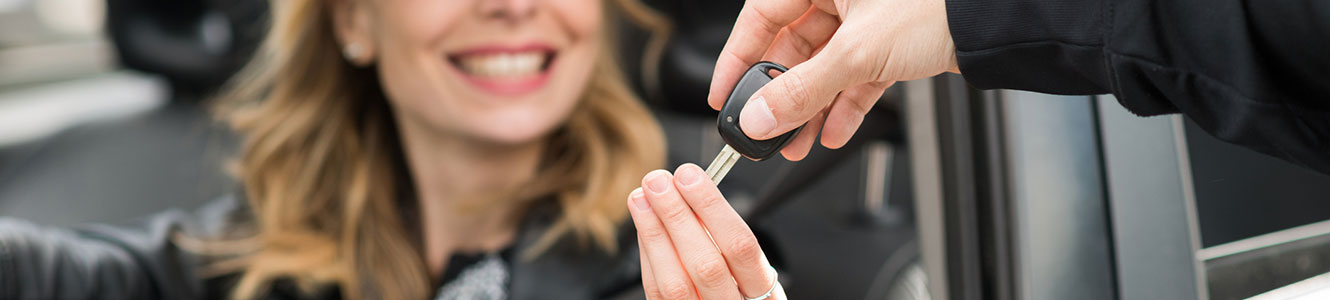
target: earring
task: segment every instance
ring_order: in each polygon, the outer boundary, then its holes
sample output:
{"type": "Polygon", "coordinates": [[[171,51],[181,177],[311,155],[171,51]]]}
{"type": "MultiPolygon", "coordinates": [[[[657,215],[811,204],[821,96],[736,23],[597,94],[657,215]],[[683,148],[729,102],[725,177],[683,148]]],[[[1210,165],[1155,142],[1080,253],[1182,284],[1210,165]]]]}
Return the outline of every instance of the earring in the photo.
{"type": "Polygon", "coordinates": [[[364,53],[364,48],[361,44],[357,43],[350,43],[345,45],[343,49],[343,54],[346,59],[353,62],[361,58],[364,53]]]}

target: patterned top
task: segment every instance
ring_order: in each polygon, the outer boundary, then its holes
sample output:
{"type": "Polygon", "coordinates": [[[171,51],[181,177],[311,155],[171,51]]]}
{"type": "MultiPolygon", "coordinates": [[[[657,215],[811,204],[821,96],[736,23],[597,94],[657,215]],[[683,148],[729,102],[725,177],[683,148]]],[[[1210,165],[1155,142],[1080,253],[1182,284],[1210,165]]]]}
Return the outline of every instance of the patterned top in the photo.
{"type": "Polygon", "coordinates": [[[455,278],[438,289],[435,300],[502,300],[507,299],[506,288],[509,276],[507,264],[499,255],[489,254],[480,261],[463,268],[455,278]]]}

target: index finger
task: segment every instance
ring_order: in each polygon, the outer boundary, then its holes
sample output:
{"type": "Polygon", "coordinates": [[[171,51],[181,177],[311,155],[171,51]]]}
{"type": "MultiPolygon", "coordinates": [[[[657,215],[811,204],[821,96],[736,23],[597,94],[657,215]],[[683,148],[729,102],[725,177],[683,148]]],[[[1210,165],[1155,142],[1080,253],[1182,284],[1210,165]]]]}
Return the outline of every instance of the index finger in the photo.
{"type": "Polygon", "coordinates": [[[761,295],[775,284],[775,279],[768,270],[769,264],[753,232],[742,218],[724,198],[713,182],[705,175],[705,171],[693,164],[684,164],[676,170],[675,186],[709,233],[725,259],[744,298],[761,295]]]}
{"type": "Polygon", "coordinates": [[[749,66],[759,61],[782,28],[792,23],[814,5],[810,0],[751,0],[746,2],[738,16],[735,25],[718,58],[713,74],[708,97],[708,103],[714,110],[719,110],[735,84],[749,66]]]}

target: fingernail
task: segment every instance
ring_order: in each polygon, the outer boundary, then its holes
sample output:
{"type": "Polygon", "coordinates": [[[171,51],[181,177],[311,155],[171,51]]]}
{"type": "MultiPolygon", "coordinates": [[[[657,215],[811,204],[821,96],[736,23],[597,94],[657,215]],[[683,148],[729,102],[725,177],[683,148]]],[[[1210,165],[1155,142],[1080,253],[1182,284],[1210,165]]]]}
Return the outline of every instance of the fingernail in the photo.
{"type": "Polygon", "coordinates": [[[668,191],[669,187],[671,184],[668,178],[666,178],[668,172],[663,170],[657,170],[649,173],[646,178],[646,182],[645,186],[648,191],[654,194],[661,194],[668,191]]]}
{"type": "Polygon", "coordinates": [[[650,206],[644,197],[644,195],[641,187],[635,189],[631,192],[629,196],[630,200],[636,208],[642,211],[650,211],[650,206]]]}
{"type": "Polygon", "coordinates": [[[766,137],[777,125],[773,115],[768,105],[763,97],[759,97],[747,104],[741,112],[739,119],[741,128],[749,137],[758,138],[766,137]]]}
{"type": "Polygon", "coordinates": [[[694,164],[689,163],[682,166],[676,171],[675,175],[680,184],[684,186],[691,186],[699,182],[703,172],[699,172],[700,168],[694,164]]]}

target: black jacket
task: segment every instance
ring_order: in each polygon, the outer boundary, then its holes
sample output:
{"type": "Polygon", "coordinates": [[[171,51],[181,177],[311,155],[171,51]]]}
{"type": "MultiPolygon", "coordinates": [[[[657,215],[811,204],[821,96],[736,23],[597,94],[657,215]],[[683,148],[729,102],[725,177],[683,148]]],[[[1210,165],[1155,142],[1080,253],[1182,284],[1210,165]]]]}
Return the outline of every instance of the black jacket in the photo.
{"type": "MultiPolygon", "coordinates": [[[[180,232],[193,236],[217,236],[225,233],[237,222],[245,221],[245,206],[233,198],[226,198],[209,204],[194,214],[172,211],[157,214],[138,223],[125,226],[96,225],[78,229],[43,228],[19,220],[0,218],[0,299],[222,299],[227,297],[236,275],[201,277],[199,268],[209,262],[207,258],[182,249],[173,242],[172,235],[180,232]]],[[[569,241],[559,243],[536,260],[509,260],[509,299],[642,299],[638,252],[631,226],[625,226],[620,236],[618,254],[609,254],[581,247],[569,241]]],[[[517,253],[531,245],[551,223],[553,212],[538,206],[526,219],[512,250],[517,253]]],[[[317,299],[342,298],[336,288],[324,288],[316,295],[300,295],[292,283],[279,281],[265,298],[278,299],[312,298],[317,299]]]]}
{"type": "Polygon", "coordinates": [[[1259,0],[1237,1],[1192,0],[946,0],[948,22],[957,50],[957,58],[963,76],[977,89],[1008,88],[1059,94],[1086,94],[1113,93],[1126,109],[1143,116],[1182,112],[1215,137],[1330,174],[1330,0],[1259,0]]]}

